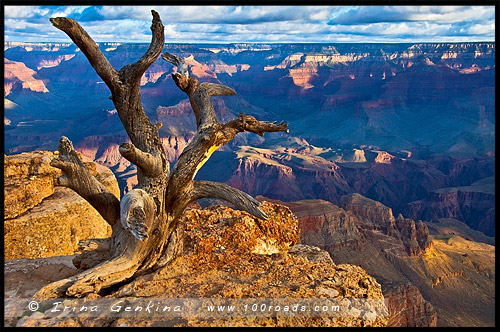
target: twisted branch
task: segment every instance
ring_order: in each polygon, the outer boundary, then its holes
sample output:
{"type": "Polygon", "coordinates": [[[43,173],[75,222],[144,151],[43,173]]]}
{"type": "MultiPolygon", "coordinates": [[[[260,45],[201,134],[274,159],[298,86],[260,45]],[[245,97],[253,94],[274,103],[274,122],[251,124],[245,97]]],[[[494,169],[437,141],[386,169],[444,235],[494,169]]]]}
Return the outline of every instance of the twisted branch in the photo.
{"type": "Polygon", "coordinates": [[[266,220],[268,216],[264,211],[259,208],[260,203],[248,194],[226,184],[222,183],[206,181],[194,181],[191,201],[203,198],[217,198],[222,199],[235,205],[236,208],[247,212],[259,218],[266,220]]]}
{"type": "Polygon", "coordinates": [[[112,194],[109,190],[92,175],[79,158],[73,147],[72,142],[67,138],[63,136],[60,140],[58,151],[60,156],[51,160],[51,166],[61,169],[64,174],[58,180],[58,185],[68,187],[72,189],[90,203],[112,227],[119,219],[120,209],[120,203],[117,197],[112,194]]]}
{"type": "MultiPolygon", "coordinates": [[[[169,179],[168,189],[166,197],[167,205],[175,206],[182,199],[194,200],[204,197],[216,197],[224,199],[259,218],[265,218],[265,214],[256,206],[260,205],[250,196],[236,189],[223,184],[193,181],[197,172],[215,151],[220,147],[230,142],[238,133],[247,131],[255,133],[261,136],[266,132],[288,131],[287,124],[283,123],[260,121],[251,116],[240,114],[238,118],[222,125],[217,121],[214,108],[209,98],[218,95],[236,95],[235,91],[225,85],[210,83],[199,83],[197,79],[189,76],[187,66],[183,58],[169,53],[163,53],[161,58],[177,66],[177,71],[171,75],[175,83],[189,98],[197,123],[197,133],[181,154],[169,179]],[[187,188],[192,188],[191,196],[184,193],[187,188]]],[[[177,206],[185,206],[185,201],[177,206]]]]}
{"type": "Polygon", "coordinates": [[[120,154],[126,159],[139,167],[144,174],[150,177],[154,177],[159,175],[162,171],[162,163],[161,158],[156,157],[149,153],[144,152],[140,150],[130,143],[123,143],[119,148],[120,154]]]}
{"type": "Polygon", "coordinates": [[[164,46],[164,27],[162,23],[159,15],[156,11],[152,10],[152,14],[153,18],[151,27],[152,35],[152,40],[148,49],[142,57],[135,63],[124,66],[120,71],[120,77],[126,77],[127,81],[134,84],[139,84],[141,77],[144,73],[154,62],[159,57],[162,50],[164,46]]]}
{"type": "Polygon", "coordinates": [[[56,18],[50,18],[50,22],[57,28],[61,30],[67,34],[80,49],[87,58],[94,69],[112,91],[114,91],[119,83],[120,79],[118,72],[109,62],[105,56],[102,53],[96,43],[80,25],[73,19],[62,17],[58,17],[56,18]]]}

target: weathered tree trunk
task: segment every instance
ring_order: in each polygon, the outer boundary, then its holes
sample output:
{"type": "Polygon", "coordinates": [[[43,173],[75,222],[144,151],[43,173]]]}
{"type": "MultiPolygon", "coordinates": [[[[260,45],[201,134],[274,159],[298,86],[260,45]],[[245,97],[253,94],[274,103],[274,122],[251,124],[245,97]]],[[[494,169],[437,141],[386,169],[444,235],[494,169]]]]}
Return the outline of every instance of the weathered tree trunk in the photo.
{"type": "Polygon", "coordinates": [[[257,121],[254,117],[240,114],[238,118],[222,125],[217,121],[214,109],[209,98],[216,95],[235,95],[234,91],[226,86],[210,83],[200,83],[188,74],[188,68],[183,58],[166,53],[161,56],[176,66],[178,71],[171,75],[178,87],[188,95],[198,126],[195,136],[179,157],[174,169],[170,172],[168,159],[161,143],[158,131],[162,124],[151,124],[141,104],[140,91],[140,79],[148,67],[159,57],[164,45],[164,29],[158,13],[152,11],[152,41],[148,50],[137,62],[125,66],[118,71],[112,67],[93,40],[76,21],[66,18],[51,18],[53,25],[67,34],[85,55],[93,67],[110,89],[112,100],[131,142],[122,144],[119,149],[122,156],[137,166],[138,185],[122,197],[121,202],[90,174],[79,159],[70,140],[65,137],[61,138],[58,158],[52,160],[51,165],[61,169],[64,175],[58,180],[58,185],[70,187],[88,201],[113,228],[111,241],[86,241],[82,245],[90,251],[82,253],[92,255],[92,250],[109,251],[109,259],[75,276],[52,283],[41,289],[34,297],[39,300],[66,296],[79,297],[98,292],[115,284],[129,280],[135,276],[168,264],[174,258],[182,253],[183,225],[178,224],[186,207],[199,198],[212,197],[223,199],[259,218],[266,219],[266,215],[259,207],[259,202],[250,196],[236,189],[221,183],[194,180],[195,174],[217,148],[228,143],[240,132],[249,131],[262,136],[266,132],[287,131],[287,124],[281,124],[257,121]]]}

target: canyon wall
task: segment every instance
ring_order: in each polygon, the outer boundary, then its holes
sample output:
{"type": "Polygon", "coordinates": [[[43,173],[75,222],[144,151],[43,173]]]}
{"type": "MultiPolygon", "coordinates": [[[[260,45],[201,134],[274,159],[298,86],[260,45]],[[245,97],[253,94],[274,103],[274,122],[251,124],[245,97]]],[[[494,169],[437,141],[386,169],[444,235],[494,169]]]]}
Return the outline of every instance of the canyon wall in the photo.
{"type": "MultiPolygon", "coordinates": [[[[230,145],[219,148],[197,174],[197,179],[225,182],[253,195],[282,201],[298,213],[301,231],[300,240],[327,250],[335,261],[360,265],[378,280],[395,313],[404,306],[408,308],[389,324],[421,325],[491,325],[493,273],[488,266],[493,266],[495,222],[495,43],[442,43],[437,44],[275,44],[189,45],[165,44],[165,51],[187,57],[193,75],[204,81],[225,84],[234,89],[238,95],[212,98],[218,119],[224,123],[244,112],[262,120],[289,122],[290,135],[269,133],[262,137],[241,133],[230,145]]],[[[135,168],[120,156],[116,148],[127,139],[106,87],[76,47],[70,43],[8,43],[4,44],[6,68],[4,103],[5,153],[9,155],[32,150],[55,150],[60,136],[67,135],[82,154],[112,170],[116,175],[122,195],[136,184],[135,168]]],[[[173,165],[194,134],[196,126],[187,100],[171,79],[172,66],[159,59],[141,78],[142,105],[152,122],[163,122],[160,135],[173,165]]],[[[6,196],[6,218],[21,218],[49,199],[46,195],[70,197],[56,187],[51,194],[50,176],[37,173],[19,189],[33,197],[6,196]]],[[[147,50],[147,44],[100,43],[99,47],[116,68],[136,60],[147,50]]],[[[81,237],[65,230],[69,242],[81,237]]]]}
{"type": "MultiPolygon", "coordinates": [[[[349,262],[361,266],[374,276],[381,285],[390,315],[388,326],[492,326],[494,319],[490,314],[494,308],[494,297],[491,292],[494,287],[493,263],[495,248],[489,244],[493,240],[457,221],[443,219],[434,223],[426,223],[398,216],[394,217],[391,209],[380,203],[357,194],[342,196],[340,207],[324,201],[310,200],[279,203],[289,206],[299,219],[300,231],[300,242],[304,244],[314,243],[328,252],[335,262],[349,262]],[[338,237],[332,236],[332,229],[338,237]],[[458,321],[456,315],[462,317],[458,321]]],[[[263,196],[258,200],[266,200],[263,196]]]]}
{"type": "MultiPolygon", "coordinates": [[[[405,217],[427,221],[443,217],[456,218],[490,235],[494,233],[492,204],[494,196],[474,197],[478,194],[466,194],[459,198],[434,194],[439,189],[470,185],[474,182],[494,175],[495,43],[433,43],[427,44],[279,44],[186,45],[166,44],[164,50],[186,57],[194,75],[200,80],[228,85],[237,92],[237,96],[213,98],[218,119],[225,123],[243,112],[264,120],[284,120],[290,123],[290,135],[268,135],[259,139],[240,134],[231,146],[225,147],[226,163],[232,166],[219,177],[250,193],[283,200],[323,199],[338,205],[340,196],[357,192],[391,207],[405,217]],[[301,155],[292,149],[281,151],[274,149],[263,159],[260,151],[241,150],[241,144],[265,149],[284,144],[290,136],[307,142],[301,155]]],[[[60,135],[69,135],[78,150],[116,172],[122,194],[134,186],[135,169],[117,155],[117,146],[123,142],[124,132],[105,86],[82,55],[72,43],[6,43],[4,47],[7,67],[5,85],[5,146],[7,154],[36,150],[55,150],[60,135]]],[[[172,65],[160,59],[148,69],[142,79],[141,93],[145,110],[153,122],[163,122],[160,134],[173,164],[196,129],[187,99],[171,80],[172,65]]],[[[118,69],[147,50],[147,44],[100,43],[101,50],[118,69]]]]}

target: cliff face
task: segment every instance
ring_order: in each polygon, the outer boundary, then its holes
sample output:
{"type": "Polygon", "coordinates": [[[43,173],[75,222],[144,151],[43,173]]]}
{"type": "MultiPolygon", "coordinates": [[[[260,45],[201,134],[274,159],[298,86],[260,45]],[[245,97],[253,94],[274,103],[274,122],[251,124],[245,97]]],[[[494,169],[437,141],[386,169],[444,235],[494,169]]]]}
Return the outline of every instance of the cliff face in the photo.
{"type": "MultiPolygon", "coordinates": [[[[378,202],[366,198],[358,194],[346,195],[341,200],[343,208],[336,206],[331,203],[319,200],[308,200],[292,202],[273,201],[289,207],[299,219],[300,243],[317,246],[325,250],[335,259],[339,255],[339,261],[345,262],[354,261],[377,274],[380,278],[382,288],[389,312],[389,319],[388,326],[436,326],[437,320],[437,313],[431,303],[424,299],[418,288],[411,284],[395,286],[392,281],[402,282],[390,272],[384,270],[384,264],[370,262],[370,258],[355,259],[359,252],[366,252],[370,255],[378,255],[378,251],[386,251],[398,256],[406,252],[407,257],[420,257],[433,246],[427,226],[421,221],[416,222],[410,219],[405,219],[400,215],[395,219],[391,209],[378,202]]],[[[261,201],[266,198],[258,197],[261,201]]]]}
{"type": "MultiPolygon", "coordinates": [[[[4,163],[4,189],[5,203],[4,218],[5,260],[24,257],[29,258],[37,258],[72,254],[78,250],[78,242],[82,239],[108,237],[111,233],[111,228],[90,204],[69,188],[55,187],[55,179],[61,175],[61,171],[50,166],[50,160],[55,157],[54,153],[41,151],[16,155],[6,156],[4,163]]],[[[118,185],[114,176],[109,170],[92,162],[87,162],[85,166],[113,193],[119,197],[118,185]]]]}
{"type": "MultiPolygon", "coordinates": [[[[297,218],[300,232],[300,243],[319,247],[331,253],[344,248],[354,250],[359,250],[365,248],[365,238],[358,229],[358,225],[359,219],[352,214],[336,206],[329,202],[321,200],[305,200],[301,201],[289,202],[274,201],[274,202],[288,206],[297,218]]],[[[270,200],[261,196],[257,196],[257,200],[270,200]]]]}
{"type": "Polygon", "coordinates": [[[8,96],[10,93],[14,85],[19,84],[22,89],[28,89],[35,92],[48,93],[49,91],[42,80],[34,78],[35,71],[27,67],[24,63],[12,61],[5,59],[4,64],[5,76],[4,92],[4,96],[8,96]]]}
{"type": "Polygon", "coordinates": [[[405,210],[406,214],[411,217],[418,216],[426,220],[436,220],[440,218],[453,218],[463,221],[470,227],[480,231],[489,236],[495,236],[495,193],[462,190],[458,189],[447,192],[448,191],[440,191],[430,192],[426,199],[410,203],[405,210]]]}
{"type": "Polygon", "coordinates": [[[396,219],[396,224],[399,231],[403,240],[408,255],[413,256],[419,256],[432,246],[432,241],[429,236],[429,231],[427,226],[420,220],[416,222],[411,219],[403,218],[400,213],[396,219]]]}
{"type": "MultiPolygon", "coordinates": [[[[393,44],[271,45],[251,47],[243,51],[234,45],[166,45],[166,51],[187,57],[193,74],[204,81],[221,82],[233,88],[253,109],[261,108],[261,115],[270,112],[280,118],[293,120],[295,134],[308,139],[321,138],[334,143],[375,146],[390,153],[406,150],[425,158],[427,154],[441,154],[465,157],[486,155],[494,150],[494,71],[495,43],[477,43],[457,44],[443,43],[439,44],[393,44]],[[297,109],[290,113],[290,105],[296,105],[297,109]]],[[[94,100],[82,137],[101,134],[95,127],[93,117],[103,109],[113,109],[106,88],[81,53],[71,44],[55,44],[5,43],[5,59],[10,66],[15,63],[25,66],[30,79],[20,79],[27,84],[43,84],[38,87],[21,86],[17,89],[14,81],[5,82],[10,100],[31,112],[22,114],[7,112],[7,118],[12,118],[14,126],[32,116],[39,119],[48,105],[58,113],[55,120],[70,119],[82,111],[86,95],[100,96],[94,100]],[[52,94],[68,99],[58,103],[52,94]]],[[[156,108],[173,106],[186,97],[174,85],[169,74],[173,69],[170,64],[159,60],[147,70],[141,81],[141,90],[147,112],[153,113],[156,108]]],[[[145,45],[100,43],[100,47],[112,65],[118,68],[137,59],[146,51],[145,45]]],[[[21,129],[13,130],[12,137],[27,136],[21,129]]],[[[8,151],[22,144],[14,140],[6,146],[8,151]]],[[[248,112],[249,108],[240,107],[234,113],[248,112]]]]}
{"type": "Polygon", "coordinates": [[[260,195],[286,201],[301,200],[307,198],[319,198],[334,202],[339,200],[341,196],[352,191],[336,164],[330,160],[326,160],[306,151],[301,151],[302,147],[287,147],[291,143],[286,142],[283,147],[274,149],[256,148],[242,145],[236,153],[235,170],[229,178],[228,183],[253,195],[260,195]],[[283,190],[280,188],[288,188],[283,190]]]}
{"type": "Polygon", "coordinates": [[[403,242],[406,252],[410,256],[421,256],[426,250],[432,246],[432,242],[429,237],[429,232],[427,226],[420,220],[416,222],[414,220],[405,218],[400,214],[395,219],[391,209],[378,202],[366,198],[359,194],[350,194],[352,195],[343,196],[341,200],[341,205],[345,210],[350,211],[361,220],[358,226],[369,231],[381,231],[386,235],[403,242]]]}
{"type": "Polygon", "coordinates": [[[24,213],[28,210],[39,204],[43,199],[54,193],[54,179],[62,174],[59,170],[50,166],[50,160],[54,155],[49,152],[45,153],[41,152],[35,153],[25,153],[6,157],[4,161],[4,207],[4,217],[7,219],[12,219],[24,213]]]}
{"type": "MultiPolygon", "coordinates": [[[[396,218],[392,215],[392,210],[379,202],[367,198],[359,194],[352,194],[341,197],[341,208],[329,202],[320,200],[306,200],[291,202],[284,202],[276,200],[271,201],[288,206],[299,219],[300,237],[301,243],[317,246],[327,251],[333,255],[336,251],[351,249],[356,250],[366,250],[366,238],[373,238],[371,233],[380,231],[390,242],[404,247],[408,256],[422,256],[428,249],[432,248],[432,241],[429,235],[429,228],[420,220],[416,221],[405,218],[400,214],[396,218]]],[[[268,199],[258,195],[257,199],[262,200],[268,199]]]]}
{"type": "Polygon", "coordinates": [[[395,220],[391,209],[376,201],[366,198],[359,194],[351,194],[353,195],[343,196],[340,202],[340,206],[346,210],[351,211],[360,218],[361,223],[359,226],[366,229],[373,230],[381,230],[387,235],[395,234],[396,229],[395,220]]]}
{"type": "MultiPolygon", "coordinates": [[[[10,291],[16,282],[12,275],[20,276],[21,266],[12,261],[8,268],[6,289],[9,296],[6,301],[6,306],[9,310],[5,320],[18,326],[242,326],[386,326],[388,317],[380,285],[361,268],[348,264],[335,265],[326,253],[315,246],[297,245],[299,235],[297,219],[287,207],[264,202],[262,206],[270,218],[265,222],[243,212],[220,206],[207,208],[203,210],[193,209],[187,211],[183,221],[185,227],[184,254],[162,269],[142,276],[102,297],[93,293],[84,300],[86,304],[123,300],[129,303],[140,300],[178,299],[183,306],[190,300],[207,301],[231,301],[241,309],[228,316],[214,312],[208,317],[204,315],[181,315],[173,319],[167,315],[117,315],[103,315],[97,318],[77,317],[72,313],[60,315],[50,313],[51,309],[37,313],[30,313],[18,321],[11,318],[15,313],[15,295],[10,291]],[[288,305],[291,309],[296,301],[309,301],[309,305],[323,301],[340,304],[340,314],[329,313],[316,316],[300,312],[290,315],[276,313],[242,314],[243,304],[269,305],[270,301],[278,301],[281,307],[288,305]]],[[[23,263],[26,271],[32,271],[32,264],[23,263]]],[[[29,295],[31,291],[23,287],[23,295],[29,295]]],[[[66,274],[76,273],[66,269],[59,269],[66,274]]],[[[64,305],[76,305],[70,300],[65,300],[64,305]]],[[[50,261],[55,265],[62,262],[50,261]]],[[[58,277],[52,273],[51,278],[58,277]]]]}
{"type": "MultiPolygon", "coordinates": [[[[439,157],[427,160],[413,160],[401,154],[395,156],[383,151],[368,148],[348,150],[342,149],[324,148],[312,145],[305,140],[290,139],[286,141],[274,142],[267,147],[263,144],[257,147],[241,146],[232,155],[228,154],[224,157],[231,166],[219,170],[219,177],[212,175],[211,180],[226,181],[233,186],[250,193],[284,201],[294,201],[306,199],[322,199],[340,205],[342,196],[358,192],[391,208],[409,218],[416,220],[432,221],[441,218],[455,218],[464,222],[473,228],[485,232],[491,236],[494,231],[494,175],[494,156],[479,159],[455,160],[439,157]],[[481,188],[486,186],[493,187],[488,192],[481,188]],[[478,181],[482,185],[474,185],[478,181]]],[[[396,230],[393,218],[385,216],[385,210],[371,214],[382,219],[378,221],[394,223],[388,226],[378,223],[384,232],[392,232],[396,230]]],[[[366,220],[365,227],[374,227],[366,220]]]]}
{"type": "MultiPolygon", "coordinates": [[[[444,217],[456,218],[490,235],[494,233],[494,197],[469,193],[462,197],[433,193],[442,188],[468,186],[474,181],[494,176],[495,120],[495,43],[441,43],[437,44],[420,44],[244,45],[166,45],[166,51],[186,57],[193,68],[192,73],[201,80],[228,85],[237,92],[237,96],[212,98],[219,121],[225,122],[243,112],[264,120],[284,120],[290,123],[291,133],[299,140],[307,140],[312,144],[281,150],[273,147],[286,145],[288,136],[270,135],[256,139],[239,134],[236,141],[272,151],[264,159],[260,151],[240,150],[233,145],[224,147],[226,156],[223,180],[249,193],[283,200],[322,199],[338,204],[341,196],[356,192],[378,201],[413,220],[444,217]]],[[[123,193],[135,184],[135,169],[121,160],[116,147],[127,139],[109,96],[109,92],[83,55],[72,44],[6,43],[6,118],[5,147],[7,153],[55,149],[61,133],[70,137],[79,151],[115,170],[123,193]]],[[[163,122],[160,133],[173,163],[197,128],[184,93],[176,87],[170,75],[173,67],[164,61],[157,61],[146,72],[142,80],[141,92],[145,110],[153,122],[163,122]]],[[[116,69],[139,58],[148,48],[140,44],[100,43],[100,48],[116,69]]]]}
{"type": "Polygon", "coordinates": [[[297,214],[301,228],[300,242],[304,244],[317,243],[326,249],[336,262],[355,264],[364,268],[380,282],[384,295],[388,302],[389,326],[491,326],[493,319],[487,313],[495,309],[492,295],[494,278],[493,268],[494,247],[486,243],[494,244],[494,240],[458,221],[443,219],[435,223],[426,223],[405,218],[401,215],[394,217],[391,209],[377,202],[357,194],[342,197],[343,207],[325,208],[332,203],[319,204],[316,200],[281,203],[288,206],[297,214]],[[320,240],[330,238],[330,230],[343,235],[345,239],[335,238],[328,246],[320,240]],[[362,245],[355,247],[345,244],[357,232],[362,245]],[[337,213],[324,213],[328,210],[337,211],[337,213]],[[351,225],[355,227],[356,231],[351,230],[351,225]],[[455,319],[460,314],[460,320],[455,319]]]}
{"type": "Polygon", "coordinates": [[[399,327],[403,326],[410,327],[433,327],[437,326],[437,313],[433,306],[423,298],[419,290],[414,285],[408,284],[404,284],[402,285],[394,286],[390,287],[384,291],[384,295],[390,315],[388,326],[393,327],[399,327]]]}

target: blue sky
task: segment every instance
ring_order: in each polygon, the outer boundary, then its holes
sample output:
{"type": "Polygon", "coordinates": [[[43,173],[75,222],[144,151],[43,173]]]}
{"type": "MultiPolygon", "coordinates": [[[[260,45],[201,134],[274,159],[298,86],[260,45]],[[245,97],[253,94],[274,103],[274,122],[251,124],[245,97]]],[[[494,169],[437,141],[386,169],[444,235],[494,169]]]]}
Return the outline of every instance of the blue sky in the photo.
{"type": "Polygon", "coordinates": [[[151,42],[151,9],[159,12],[165,27],[166,42],[179,43],[232,43],[251,42],[255,43],[316,42],[458,42],[495,41],[495,6],[490,6],[5,6],[4,27],[5,41],[44,42],[70,42],[69,38],[51,25],[48,18],[62,16],[76,19],[97,42],[151,42]]]}

